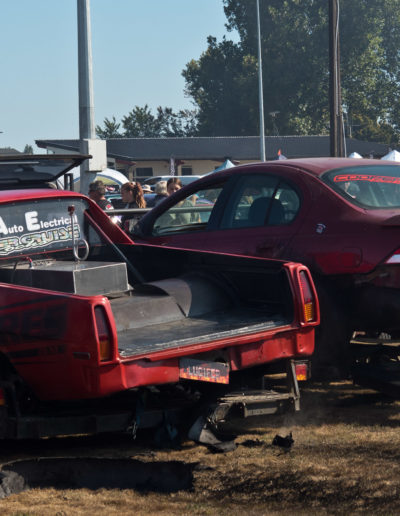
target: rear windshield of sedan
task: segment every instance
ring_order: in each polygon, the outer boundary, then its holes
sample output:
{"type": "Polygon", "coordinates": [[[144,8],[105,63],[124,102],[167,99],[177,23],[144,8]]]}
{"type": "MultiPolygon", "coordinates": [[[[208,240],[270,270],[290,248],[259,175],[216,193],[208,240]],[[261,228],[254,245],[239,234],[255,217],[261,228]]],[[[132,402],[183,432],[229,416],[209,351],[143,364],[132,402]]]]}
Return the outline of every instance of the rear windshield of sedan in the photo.
{"type": "Polygon", "coordinates": [[[400,208],[400,165],[393,165],[383,166],[378,164],[375,166],[358,166],[332,170],[324,174],[322,179],[345,198],[349,201],[359,206],[366,208],[400,208]]]}

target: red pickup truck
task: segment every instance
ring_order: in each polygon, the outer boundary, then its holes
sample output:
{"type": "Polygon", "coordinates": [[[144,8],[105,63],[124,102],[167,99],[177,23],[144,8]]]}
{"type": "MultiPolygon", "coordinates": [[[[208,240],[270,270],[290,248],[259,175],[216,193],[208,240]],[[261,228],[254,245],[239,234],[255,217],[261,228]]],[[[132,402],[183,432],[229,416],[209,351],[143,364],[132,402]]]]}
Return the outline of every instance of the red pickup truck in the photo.
{"type": "Polygon", "coordinates": [[[0,384],[0,436],[4,438],[27,438],[113,431],[134,431],[173,421],[197,417],[196,407],[211,407],[214,422],[231,416],[273,413],[290,405],[299,408],[298,378],[306,378],[308,361],[314,349],[314,330],[319,322],[319,304],[308,268],[298,263],[134,244],[94,202],[79,193],[47,187],[68,169],[80,163],[86,156],[37,156],[0,157],[0,384]],[[275,382],[283,376],[287,388],[281,389],[275,382]]]}

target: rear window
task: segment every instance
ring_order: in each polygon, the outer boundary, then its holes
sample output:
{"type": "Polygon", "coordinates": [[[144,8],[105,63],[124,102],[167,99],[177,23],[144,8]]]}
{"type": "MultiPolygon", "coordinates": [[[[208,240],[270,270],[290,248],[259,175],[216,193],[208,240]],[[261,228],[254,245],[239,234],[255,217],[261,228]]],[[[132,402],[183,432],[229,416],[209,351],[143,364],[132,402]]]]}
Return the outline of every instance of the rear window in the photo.
{"type": "Polygon", "coordinates": [[[72,245],[72,232],[71,219],[68,209],[69,205],[74,205],[74,237],[76,241],[82,239],[94,241],[98,240],[89,229],[85,219],[84,213],[88,206],[84,199],[50,199],[46,200],[9,203],[0,205],[0,258],[29,255],[58,250],[71,249],[72,245]]]}
{"type": "Polygon", "coordinates": [[[359,166],[333,170],[325,173],[322,179],[345,198],[356,205],[366,208],[400,208],[400,166],[396,165],[383,166],[378,164],[375,166],[359,166]]]}

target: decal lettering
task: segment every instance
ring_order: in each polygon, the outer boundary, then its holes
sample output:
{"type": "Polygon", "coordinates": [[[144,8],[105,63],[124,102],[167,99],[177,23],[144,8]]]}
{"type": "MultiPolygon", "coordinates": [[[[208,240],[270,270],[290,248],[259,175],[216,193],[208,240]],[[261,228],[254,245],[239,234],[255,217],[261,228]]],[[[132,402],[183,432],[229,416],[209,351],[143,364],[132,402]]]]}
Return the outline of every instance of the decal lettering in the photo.
{"type": "MultiPolygon", "coordinates": [[[[39,251],[49,246],[52,250],[71,247],[72,240],[71,217],[68,212],[68,206],[67,202],[41,200],[37,202],[21,203],[14,203],[8,206],[0,207],[0,258],[12,256],[13,254],[20,255],[39,251]]],[[[82,229],[80,229],[84,215],[85,203],[81,202],[77,212],[73,213],[74,229],[74,238],[78,239],[82,238],[82,229]]]]}
{"type": "MultiPolygon", "coordinates": [[[[72,229],[70,225],[66,227],[61,227],[50,230],[38,232],[38,233],[25,234],[20,236],[0,239],[0,256],[5,256],[15,252],[49,246],[56,241],[60,241],[64,242],[68,241],[72,241],[72,229]]],[[[79,226],[74,226],[74,238],[79,239],[81,235],[79,226]]]]}
{"type": "Polygon", "coordinates": [[[366,181],[376,183],[400,184],[400,177],[382,176],[363,174],[342,174],[340,175],[334,176],[333,181],[337,182],[366,181]]]}
{"type": "Polygon", "coordinates": [[[7,236],[8,232],[7,226],[6,226],[2,217],[0,217],[0,233],[2,233],[7,236]]]}
{"type": "Polygon", "coordinates": [[[13,252],[18,245],[18,239],[17,237],[14,237],[10,238],[0,239],[0,255],[7,255],[13,252]]]}
{"type": "Polygon", "coordinates": [[[32,211],[30,212],[26,212],[25,215],[26,226],[29,232],[30,231],[35,231],[40,229],[40,226],[38,222],[38,212],[36,211],[32,211]]]}

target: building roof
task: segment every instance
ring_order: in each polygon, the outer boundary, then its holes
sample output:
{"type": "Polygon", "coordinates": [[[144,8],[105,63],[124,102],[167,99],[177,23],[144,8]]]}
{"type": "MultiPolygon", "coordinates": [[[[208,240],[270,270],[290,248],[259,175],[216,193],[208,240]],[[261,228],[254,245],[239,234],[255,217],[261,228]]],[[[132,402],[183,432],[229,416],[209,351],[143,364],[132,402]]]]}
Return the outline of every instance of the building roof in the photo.
{"type": "Polygon", "coordinates": [[[6,155],[21,154],[19,151],[13,148],[9,147],[5,148],[0,148],[0,155],[6,155]]]}
{"type": "MultiPolygon", "coordinates": [[[[243,136],[238,137],[194,137],[172,138],[131,138],[107,139],[107,155],[112,158],[123,160],[141,161],[168,160],[172,157],[183,160],[224,160],[228,158],[232,160],[258,160],[260,155],[260,140],[258,136],[243,136]]],[[[266,159],[275,159],[279,151],[288,158],[330,156],[330,136],[265,136],[266,159]]],[[[365,157],[380,157],[386,154],[389,149],[388,145],[346,138],[346,155],[356,152],[365,157]]],[[[36,140],[36,145],[44,149],[50,147],[75,152],[79,151],[79,140],[36,140]]]]}

